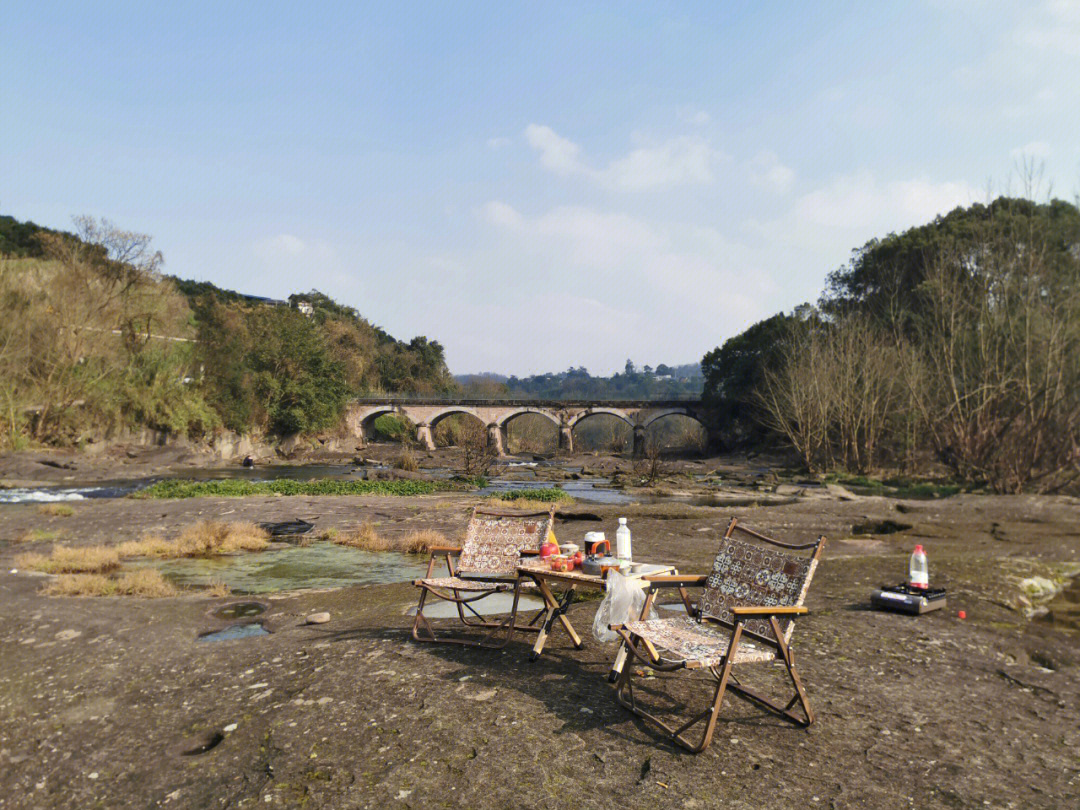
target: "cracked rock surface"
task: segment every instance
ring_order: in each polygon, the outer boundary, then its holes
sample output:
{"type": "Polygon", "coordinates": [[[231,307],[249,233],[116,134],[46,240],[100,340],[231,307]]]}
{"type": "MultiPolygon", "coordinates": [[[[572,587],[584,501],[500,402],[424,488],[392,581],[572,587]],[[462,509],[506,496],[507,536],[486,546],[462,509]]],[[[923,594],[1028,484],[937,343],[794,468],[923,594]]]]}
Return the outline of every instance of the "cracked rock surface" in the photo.
{"type": "MultiPolygon", "coordinates": [[[[32,506],[5,507],[0,560],[0,808],[295,807],[356,808],[658,808],[1073,807],[1080,793],[1080,636],[1051,620],[1055,610],[1029,620],[1016,606],[1018,579],[1059,576],[1080,560],[1078,508],[1070,498],[966,496],[904,503],[904,532],[851,537],[852,525],[898,517],[895,500],[806,498],[777,505],[692,510],[688,517],[632,518],[635,554],[639,559],[672,562],[684,573],[704,571],[732,511],[753,527],[784,540],[830,537],[792,645],[819,721],[809,730],[800,730],[735,699],[726,700],[712,748],[698,757],[674,748],[616,704],[605,678],[615,647],[594,642],[588,632],[597,601],[575,603],[569,616],[587,641],[579,652],[556,630],[539,662],[529,664],[524,636],[500,652],[417,644],[407,639],[413,588],[402,584],[260,596],[270,607],[258,617],[270,634],[213,643],[196,642],[198,635],[233,624],[210,613],[230,600],[195,593],[168,599],[51,598],[40,595],[41,577],[7,574],[17,551],[48,549],[50,543],[13,545],[9,539],[47,520],[32,506]],[[902,580],[912,545],[927,546],[933,582],[949,589],[949,608],[917,618],[868,610],[870,589],[902,580]],[[306,616],[325,611],[332,617],[326,624],[305,624],[306,616]]],[[[430,527],[460,537],[470,502],[464,494],[424,498],[263,498],[166,502],[126,500],[81,502],[65,527],[67,543],[122,542],[152,528],[170,530],[204,518],[277,520],[319,514],[319,528],[374,519],[386,533],[430,527]]],[[[663,713],[702,703],[708,690],[697,676],[660,674],[640,682],[639,695],[663,713]]],[[[603,520],[561,523],[560,538],[600,527],[613,533],[617,508],[588,505],[603,520]]],[[[743,665],[743,681],[777,691],[784,685],[775,666],[743,665]]]]}

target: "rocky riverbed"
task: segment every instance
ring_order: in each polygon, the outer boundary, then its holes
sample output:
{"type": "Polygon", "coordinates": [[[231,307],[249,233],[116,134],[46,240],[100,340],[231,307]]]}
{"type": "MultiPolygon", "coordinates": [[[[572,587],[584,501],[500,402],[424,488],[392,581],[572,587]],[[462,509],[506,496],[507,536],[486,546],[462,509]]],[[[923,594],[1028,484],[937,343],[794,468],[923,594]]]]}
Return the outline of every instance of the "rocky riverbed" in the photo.
{"type": "MultiPolygon", "coordinates": [[[[591,641],[578,652],[557,632],[539,662],[529,663],[524,639],[496,652],[418,645],[407,638],[414,590],[405,583],[259,594],[263,612],[239,617],[221,610],[239,599],[195,590],[168,599],[43,597],[43,576],[11,572],[16,554],[63,544],[114,544],[153,532],[171,533],[200,519],[255,520],[313,519],[318,529],[351,527],[370,520],[388,535],[430,528],[458,538],[476,496],[467,492],[424,496],[202,498],[180,501],[105,499],[73,503],[73,514],[45,514],[34,504],[0,506],[0,594],[6,619],[0,631],[0,808],[171,807],[751,808],[770,807],[1069,807],[1080,793],[1080,648],[1074,603],[1080,551],[1077,500],[1065,497],[964,495],[932,500],[899,500],[799,488],[779,493],[766,478],[731,482],[728,504],[668,503],[619,506],[581,503],[561,509],[557,533],[568,540],[595,528],[613,532],[617,515],[629,515],[637,558],[674,563],[684,573],[701,571],[710,563],[719,533],[731,515],[779,539],[830,538],[793,644],[819,722],[799,731],[739,701],[727,701],[712,749],[697,757],[673,748],[616,704],[604,677],[615,647],[591,641]],[[949,588],[949,608],[917,618],[868,610],[870,589],[901,580],[912,545],[927,546],[934,584],[949,588]],[[213,642],[198,641],[203,634],[255,622],[268,632],[213,642]],[[329,622],[309,625],[305,617],[325,610],[329,622]]],[[[655,701],[699,705],[706,688],[692,677],[662,675],[642,683],[655,701]]],[[[780,688],[776,667],[746,665],[745,680],[780,688]]],[[[587,632],[596,601],[573,605],[571,621],[587,632]]],[[[704,469],[738,468],[734,460],[705,460],[704,469]]]]}

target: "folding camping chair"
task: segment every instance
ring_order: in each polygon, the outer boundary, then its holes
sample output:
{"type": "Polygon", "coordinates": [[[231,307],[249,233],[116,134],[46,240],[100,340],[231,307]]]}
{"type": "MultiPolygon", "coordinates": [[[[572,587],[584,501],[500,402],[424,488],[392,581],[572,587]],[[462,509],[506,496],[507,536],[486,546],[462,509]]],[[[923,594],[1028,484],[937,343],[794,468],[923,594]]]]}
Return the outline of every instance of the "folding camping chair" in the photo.
{"type": "Polygon", "coordinates": [[[710,745],[723,698],[728,690],[800,726],[809,726],[815,719],[795,666],[790,642],[795,616],[807,614],[803,601],[821,555],[825,538],[803,544],[785,544],[743,527],[733,517],[724,535],[709,576],[645,576],[650,586],[640,620],[611,626],[624,640],[629,653],[657,672],[704,669],[716,686],[711,704],[702,712],[675,729],[639,706],[632,684],[634,668],[628,660],[616,684],[616,697],[622,705],[663,729],[673,741],[696,754],[710,745]],[[796,692],[783,706],[742,684],[732,670],[736,664],[765,662],[782,659],[796,692]],[[689,615],[672,618],[648,618],[659,589],[678,588],[689,615]],[[685,592],[686,587],[704,587],[698,606],[692,605],[685,592]],[[706,726],[699,742],[692,742],[685,734],[700,722],[706,726]],[[758,542],[750,542],[732,536],[738,532],[758,542]],[[800,703],[804,717],[791,710],[800,703]],[[797,556],[791,551],[810,552],[797,556]]]}
{"type": "Polygon", "coordinates": [[[421,591],[412,630],[413,639],[420,642],[449,643],[498,649],[508,644],[514,632],[539,632],[538,620],[543,610],[528,624],[518,625],[517,620],[519,598],[523,587],[534,587],[533,583],[524,582],[518,577],[517,566],[522,554],[537,554],[552,527],[555,507],[546,512],[509,512],[475,508],[467,526],[465,539],[461,547],[438,547],[431,549],[432,554],[425,577],[413,582],[421,591]],[[424,610],[428,595],[454,604],[457,609],[457,620],[467,628],[487,631],[478,638],[439,635],[424,610]],[[511,610],[503,620],[492,621],[484,618],[474,607],[475,603],[494,594],[512,591],[514,595],[511,610]],[[432,577],[438,558],[445,558],[449,576],[432,577]]]}

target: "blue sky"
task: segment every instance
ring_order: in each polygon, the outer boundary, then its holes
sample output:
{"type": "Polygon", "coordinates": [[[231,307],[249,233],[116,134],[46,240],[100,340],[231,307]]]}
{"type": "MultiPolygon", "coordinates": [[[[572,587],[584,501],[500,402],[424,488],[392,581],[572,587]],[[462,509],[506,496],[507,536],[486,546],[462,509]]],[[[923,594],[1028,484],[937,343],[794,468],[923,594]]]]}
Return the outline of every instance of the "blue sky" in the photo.
{"type": "Polygon", "coordinates": [[[1080,0],[779,3],[379,3],[64,4],[7,0],[0,30],[0,211],[60,228],[84,212],[153,235],[171,273],[271,297],[318,287],[403,339],[421,333],[444,343],[451,370],[526,374],[583,365],[598,374],[620,368],[628,356],[643,364],[690,362],[760,318],[818,297],[826,275],[866,241],[996,193],[1023,190],[1015,167],[1026,160],[1037,162],[1054,194],[1073,199],[1080,172],[1080,0]]]}

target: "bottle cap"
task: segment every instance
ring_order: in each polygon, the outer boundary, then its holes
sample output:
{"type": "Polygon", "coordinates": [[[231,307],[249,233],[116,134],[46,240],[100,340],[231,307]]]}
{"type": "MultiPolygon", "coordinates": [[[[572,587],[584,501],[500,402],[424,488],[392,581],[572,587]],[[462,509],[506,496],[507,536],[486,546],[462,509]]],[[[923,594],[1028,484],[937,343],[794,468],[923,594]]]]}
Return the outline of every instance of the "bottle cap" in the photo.
{"type": "Polygon", "coordinates": [[[617,519],[620,524],[626,524],[627,520],[625,517],[621,517],[617,519]]]}
{"type": "Polygon", "coordinates": [[[921,544],[917,544],[915,548],[913,553],[925,553],[922,545],[921,544]]]}

